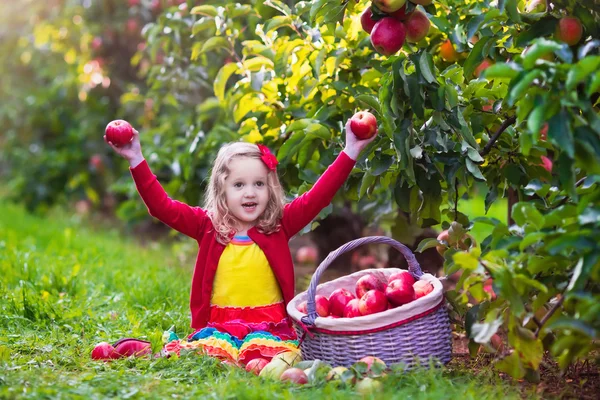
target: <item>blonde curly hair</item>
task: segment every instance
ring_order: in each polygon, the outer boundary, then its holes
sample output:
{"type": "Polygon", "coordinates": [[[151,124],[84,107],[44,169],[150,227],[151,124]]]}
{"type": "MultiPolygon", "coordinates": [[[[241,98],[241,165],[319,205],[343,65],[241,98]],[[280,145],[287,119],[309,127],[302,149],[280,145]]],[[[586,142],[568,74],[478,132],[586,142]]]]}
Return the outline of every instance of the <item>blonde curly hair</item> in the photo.
{"type": "MultiPolygon", "coordinates": [[[[245,142],[234,142],[223,146],[219,151],[215,160],[208,185],[206,191],[204,208],[210,217],[217,235],[217,241],[225,245],[231,241],[230,234],[235,231],[236,220],[227,207],[225,189],[225,181],[231,172],[229,166],[232,159],[245,157],[257,159],[261,159],[261,153],[257,145],[245,142]]],[[[260,233],[269,234],[278,231],[280,227],[280,221],[283,215],[284,201],[284,193],[276,171],[268,170],[267,185],[269,193],[269,199],[265,211],[259,216],[256,227],[260,233]]]]}

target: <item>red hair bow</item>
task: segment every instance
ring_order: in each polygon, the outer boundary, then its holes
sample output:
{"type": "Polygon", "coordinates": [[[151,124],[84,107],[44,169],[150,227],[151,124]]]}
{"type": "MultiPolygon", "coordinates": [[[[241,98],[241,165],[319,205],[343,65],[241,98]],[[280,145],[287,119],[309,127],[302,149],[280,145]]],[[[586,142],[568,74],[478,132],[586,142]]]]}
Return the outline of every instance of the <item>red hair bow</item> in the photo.
{"type": "Polygon", "coordinates": [[[278,162],[276,156],[271,153],[269,149],[265,146],[260,144],[257,144],[258,147],[261,153],[261,158],[264,163],[265,163],[269,170],[274,171],[275,171],[278,164],[278,162]]]}

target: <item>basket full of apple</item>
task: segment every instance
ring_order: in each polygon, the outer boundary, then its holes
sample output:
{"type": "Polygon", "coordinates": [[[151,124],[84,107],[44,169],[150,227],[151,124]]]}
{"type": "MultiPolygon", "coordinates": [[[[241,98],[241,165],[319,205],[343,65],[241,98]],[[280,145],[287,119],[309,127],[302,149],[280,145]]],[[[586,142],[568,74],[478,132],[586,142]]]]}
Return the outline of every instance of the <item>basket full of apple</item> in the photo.
{"type": "Polygon", "coordinates": [[[301,340],[300,345],[303,360],[318,359],[335,366],[350,366],[367,356],[374,356],[384,361],[387,365],[402,363],[410,368],[417,363],[426,364],[431,359],[445,364],[450,361],[452,346],[450,325],[444,299],[442,282],[431,274],[423,273],[413,253],[404,245],[390,238],[382,236],[371,236],[357,239],[347,243],[329,254],[313,274],[308,290],[297,295],[286,307],[301,340]],[[407,260],[408,270],[393,268],[362,270],[319,285],[320,276],[338,256],[365,244],[387,244],[402,254],[407,260]]]}

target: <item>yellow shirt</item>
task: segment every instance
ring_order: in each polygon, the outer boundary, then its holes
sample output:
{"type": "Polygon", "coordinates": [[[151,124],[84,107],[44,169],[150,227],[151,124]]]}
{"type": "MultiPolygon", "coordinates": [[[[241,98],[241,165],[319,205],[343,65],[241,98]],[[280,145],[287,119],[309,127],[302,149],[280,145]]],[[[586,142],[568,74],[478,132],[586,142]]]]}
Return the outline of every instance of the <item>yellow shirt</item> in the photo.
{"type": "Polygon", "coordinates": [[[269,305],[284,301],[280,288],[272,270],[262,250],[247,236],[235,236],[225,249],[219,261],[213,284],[213,289],[210,304],[222,307],[255,307],[269,305]]]}

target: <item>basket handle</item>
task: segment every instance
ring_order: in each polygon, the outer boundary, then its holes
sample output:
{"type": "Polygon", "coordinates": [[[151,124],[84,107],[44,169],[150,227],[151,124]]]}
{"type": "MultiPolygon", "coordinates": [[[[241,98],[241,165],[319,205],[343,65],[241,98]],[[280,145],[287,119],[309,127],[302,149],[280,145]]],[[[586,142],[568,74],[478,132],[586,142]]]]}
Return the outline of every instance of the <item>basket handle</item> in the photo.
{"type": "Polygon", "coordinates": [[[411,250],[406,246],[395,240],[385,236],[368,236],[351,241],[341,246],[337,249],[329,253],[329,254],[318,267],[311,279],[307,294],[307,310],[308,314],[301,319],[303,323],[309,326],[313,326],[317,317],[315,297],[317,286],[323,273],[336,258],[342,254],[366,244],[388,244],[400,252],[405,258],[408,264],[408,270],[415,278],[419,279],[423,274],[419,264],[411,250]]]}

